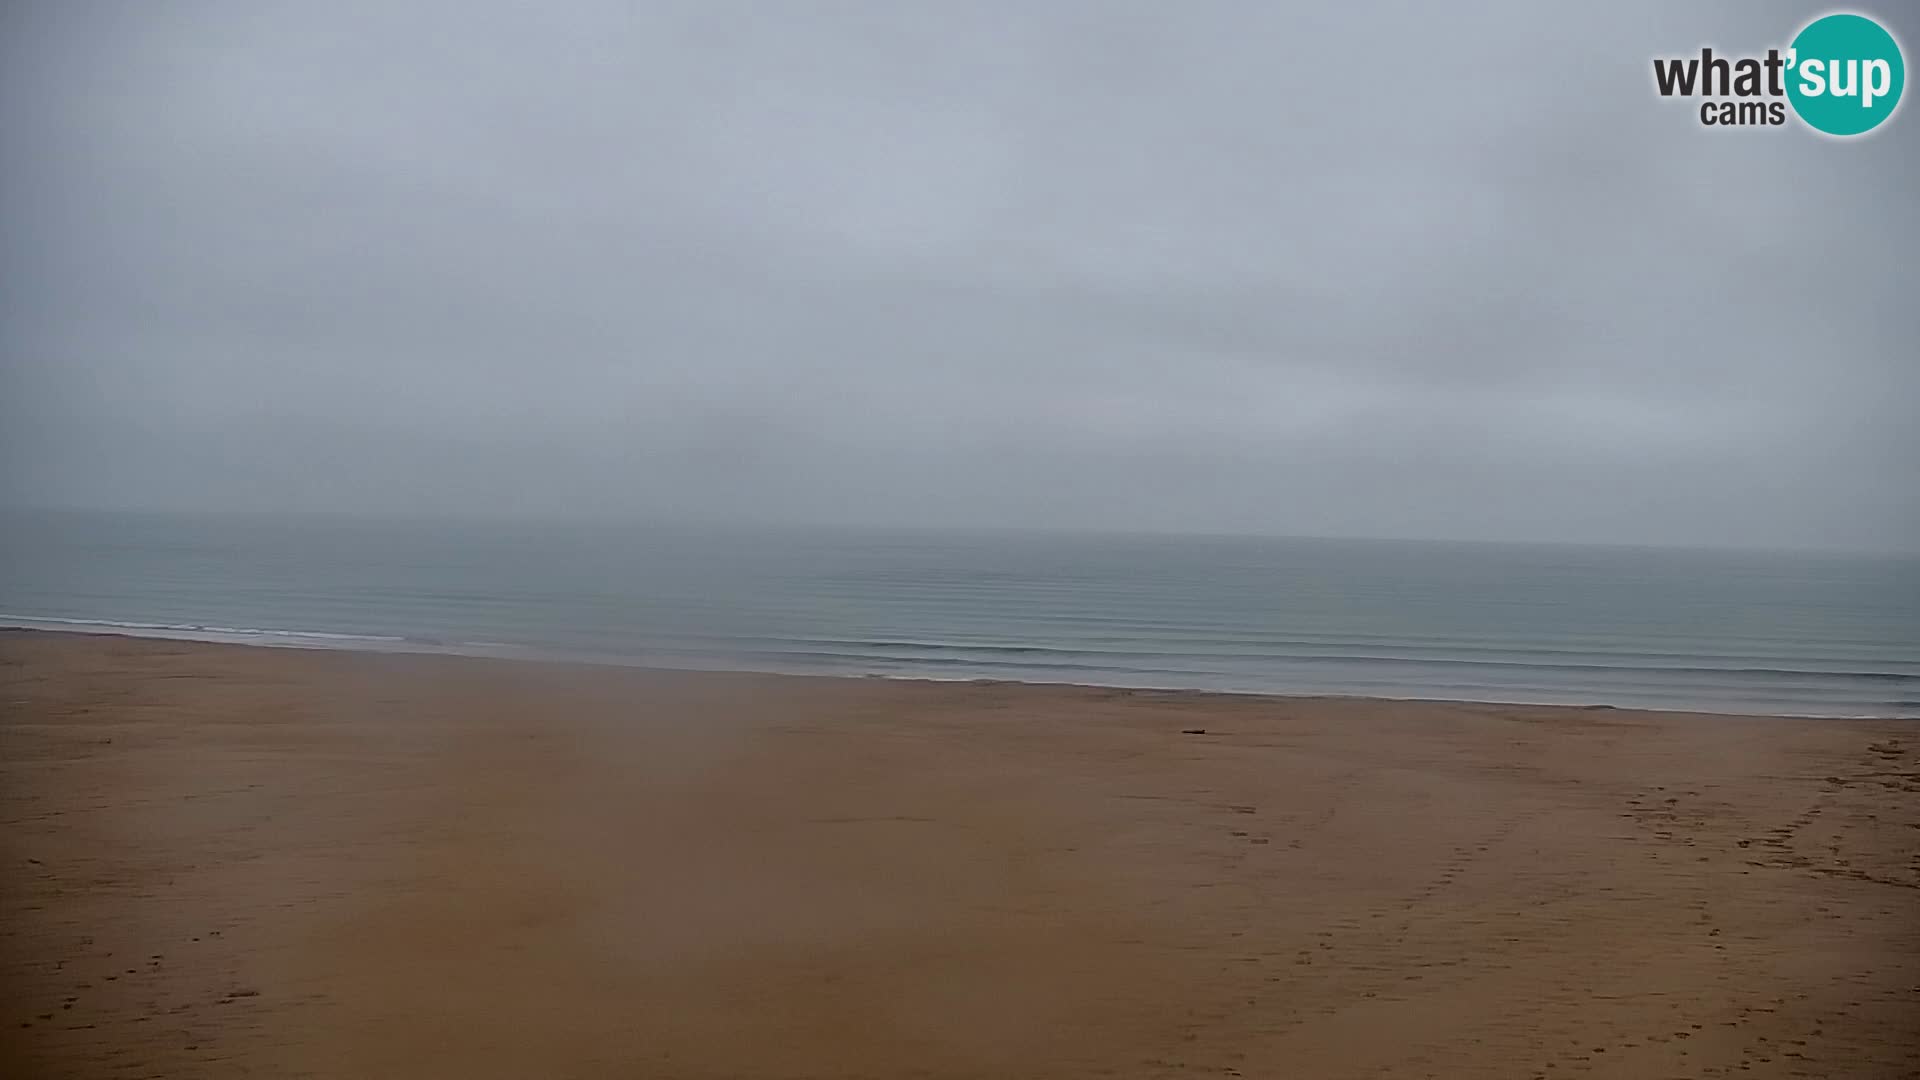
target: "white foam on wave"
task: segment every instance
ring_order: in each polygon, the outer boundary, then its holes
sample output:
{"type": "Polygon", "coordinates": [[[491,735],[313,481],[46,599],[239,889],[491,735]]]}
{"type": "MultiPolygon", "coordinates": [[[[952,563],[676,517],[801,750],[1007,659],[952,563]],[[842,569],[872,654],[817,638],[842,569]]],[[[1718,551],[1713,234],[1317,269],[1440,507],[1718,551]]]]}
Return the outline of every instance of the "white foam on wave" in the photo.
{"type": "Polygon", "coordinates": [[[1234,694],[1329,697],[1357,696],[1380,700],[1424,700],[1639,709],[1829,718],[1887,718],[1913,714],[1908,710],[1858,712],[1837,704],[1819,712],[1788,705],[1778,697],[1691,702],[1682,691],[1660,694],[1597,688],[1435,684],[1423,681],[1415,687],[1400,680],[1375,679],[1346,683],[1266,685],[1236,680],[1224,672],[1205,672],[1206,678],[1173,685],[1146,672],[1087,670],[1065,673],[1056,668],[1006,664],[983,665],[973,672],[959,673],[934,665],[875,670],[849,655],[845,665],[773,663],[740,656],[705,656],[675,651],[650,657],[555,649],[493,641],[430,640],[401,636],[119,620],[99,620],[0,613],[0,628],[165,639],[254,646],[518,659],[684,671],[744,671],[774,674],[943,682],[1008,682],[1045,685],[1079,685],[1148,690],[1181,690],[1234,694]]]}
{"type": "Polygon", "coordinates": [[[267,639],[278,639],[293,643],[336,642],[341,647],[360,645],[409,644],[409,639],[400,636],[339,633],[335,632],[241,627],[202,624],[82,619],[0,613],[0,627],[48,631],[227,642],[233,639],[244,639],[243,643],[268,644],[267,639]]]}

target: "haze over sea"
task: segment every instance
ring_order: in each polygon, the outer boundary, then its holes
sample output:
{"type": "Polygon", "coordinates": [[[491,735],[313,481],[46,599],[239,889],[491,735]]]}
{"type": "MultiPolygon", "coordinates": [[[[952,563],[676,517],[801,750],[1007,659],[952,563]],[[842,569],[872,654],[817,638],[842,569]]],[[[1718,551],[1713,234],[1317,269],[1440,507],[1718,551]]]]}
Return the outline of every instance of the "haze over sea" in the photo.
{"type": "Polygon", "coordinates": [[[1905,555],[1196,536],[658,527],[636,524],[441,522],[331,518],[39,511],[7,513],[0,566],[0,621],[10,626],[319,647],[560,658],[656,667],[1049,682],[1261,692],[1603,705],[1822,716],[1920,716],[1920,558],[1905,555]]]}

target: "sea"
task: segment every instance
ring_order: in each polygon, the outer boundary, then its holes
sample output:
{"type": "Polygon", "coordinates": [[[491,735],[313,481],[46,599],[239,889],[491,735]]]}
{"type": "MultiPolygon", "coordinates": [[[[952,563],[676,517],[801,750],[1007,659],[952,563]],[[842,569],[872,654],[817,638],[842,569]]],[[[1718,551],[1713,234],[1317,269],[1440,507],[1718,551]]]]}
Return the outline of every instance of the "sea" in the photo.
{"type": "Polygon", "coordinates": [[[1920,717],[1920,555],[1242,537],[649,525],[544,521],[490,522],[36,510],[0,514],[0,626],[285,646],[557,659],[652,667],[1527,703],[1551,703],[1833,717],[1920,717]]]}

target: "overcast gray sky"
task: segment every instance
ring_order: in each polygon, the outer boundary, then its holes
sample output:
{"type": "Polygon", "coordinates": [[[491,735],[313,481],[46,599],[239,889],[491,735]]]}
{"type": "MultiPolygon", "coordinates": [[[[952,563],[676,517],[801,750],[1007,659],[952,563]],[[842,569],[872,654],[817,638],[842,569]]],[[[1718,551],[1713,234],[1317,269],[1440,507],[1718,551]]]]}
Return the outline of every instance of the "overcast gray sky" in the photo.
{"type": "MultiPolygon", "coordinates": [[[[1920,119],[1909,102],[1881,133],[1844,143],[1798,129],[1704,130],[1690,105],[1653,96],[1651,56],[1783,46],[1816,5],[1287,5],[1262,3],[8,3],[0,12],[1,499],[18,504],[574,515],[1805,546],[1920,548],[1920,290],[1916,288],[1920,119]]],[[[1911,55],[1920,31],[1888,10],[1911,55]]]]}

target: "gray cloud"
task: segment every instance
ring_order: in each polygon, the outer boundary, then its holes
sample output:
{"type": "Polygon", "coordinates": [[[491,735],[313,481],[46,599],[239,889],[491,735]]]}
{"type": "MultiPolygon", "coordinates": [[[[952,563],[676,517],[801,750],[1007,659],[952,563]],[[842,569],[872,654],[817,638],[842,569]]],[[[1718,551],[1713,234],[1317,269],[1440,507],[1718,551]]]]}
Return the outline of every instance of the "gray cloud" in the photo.
{"type": "Polygon", "coordinates": [[[1909,188],[1920,158],[1911,106],[1883,133],[1843,144],[1796,130],[1708,131],[1649,87],[1652,55],[1780,45],[1814,7],[1736,5],[1554,11],[1409,5],[1309,14],[1250,4],[583,5],[11,4],[0,17],[0,362],[0,494],[11,502],[180,507],[641,516],[1920,548],[1914,252],[1920,217],[1909,188]]]}

